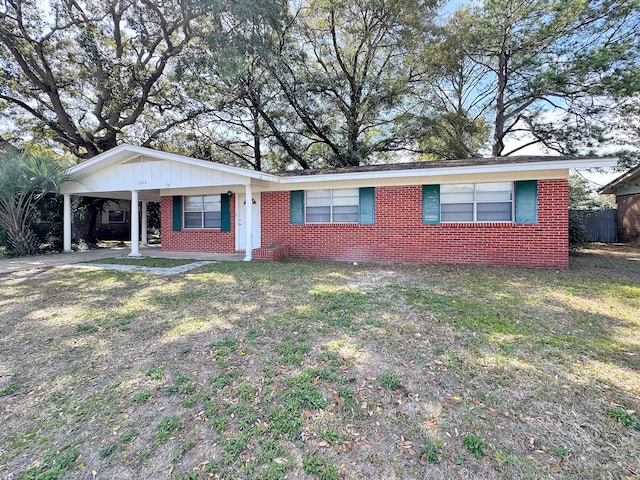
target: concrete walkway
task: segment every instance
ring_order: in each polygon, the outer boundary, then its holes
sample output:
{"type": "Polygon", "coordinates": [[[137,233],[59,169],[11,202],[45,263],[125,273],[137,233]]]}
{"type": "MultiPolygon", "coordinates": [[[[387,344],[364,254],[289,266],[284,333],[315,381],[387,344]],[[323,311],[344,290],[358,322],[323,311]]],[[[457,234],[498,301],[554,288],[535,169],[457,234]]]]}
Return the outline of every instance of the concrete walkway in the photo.
{"type": "MultiPolygon", "coordinates": [[[[130,246],[102,248],[93,250],[26,257],[0,259],[0,275],[25,270],[37,269],[68,265],[78,263],[94,262],[99,263],[100,259],[119,257],[127,257],[130,252],[130,246]]],[[[148,246],[139,248],[141,256],[160,258],[188,259],[214,261],[241,261],[245,255],[212,254],[191,252],[163,252],[159,246],[148,246]]]]}

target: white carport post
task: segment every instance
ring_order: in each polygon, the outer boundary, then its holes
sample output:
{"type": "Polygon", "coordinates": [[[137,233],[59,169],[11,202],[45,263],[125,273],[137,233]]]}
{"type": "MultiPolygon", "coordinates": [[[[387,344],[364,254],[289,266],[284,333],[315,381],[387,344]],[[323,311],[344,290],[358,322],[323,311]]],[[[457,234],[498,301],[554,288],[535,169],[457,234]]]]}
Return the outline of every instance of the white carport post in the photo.
{"type": "Polygon", "coordinates": [[[136,257],[140,256],[139,249],[139,208],[138,191],[132,189],[131,194],[131,215],[130,219],[131,225],[131,251],[128,256],[132,257],[136,257]]]}
{"type": "Polygon", "coordinates": [[[252,210],[253,210],[252,206],[253,202],[252,195],[252,189],[250,184],[245,186],[245,208],[246,212],[245,217],[246,248],[244,261],[251,261],[252,259],[253,242],[252,235],[253,228],[252,223],[252,210]]]}
{"type": "Polygon", "coordinates": [[[71,198],[70,194],[64,194],[63,197],[63,252],[71,252],[71,198]]]}
{"type": "Polygon", "coordinates": [[[148,241],[147,236],[147,209],[148,203],[145,199],[141,203],[142,207],[141,212],[141,246],[147,246],[148,241]]]}

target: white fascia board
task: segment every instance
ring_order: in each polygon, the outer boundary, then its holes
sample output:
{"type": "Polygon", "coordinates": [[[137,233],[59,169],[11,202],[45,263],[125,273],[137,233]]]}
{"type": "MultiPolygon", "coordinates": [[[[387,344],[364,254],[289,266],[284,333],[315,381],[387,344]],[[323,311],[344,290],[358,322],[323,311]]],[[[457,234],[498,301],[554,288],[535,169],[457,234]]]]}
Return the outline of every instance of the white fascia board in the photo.
{"type": "Polygon", "coordinates": [[[640,178],[640,166],[628,170],[607,184],[597,192],[601,194],[623,194],[636,193],[632,186],[630,191],[627,184],[637,178],[640,178]]]}
{"type": "Polygon", "coordinates": [[[617,158],[582,159],[555,161],[551,160],[542,162],[507,164],[485,165],[472,165],[464,167],[451,167],[418,169],[373,171],[330,174],[304,175],[279,178],[281,184],[288,184],[359,180],[369,179],[374,180],[397,178],[411,179],[418,177],[425,177],[448,176],[511,172],[526,172],[604,167],[617,166],[617,158]]]}
{"type": "Polygon", "coordinates": [[[251,170],[193,158],[152,149],[125,144],[123,144],[71,168],[67,171],[68,175],[72,177],[81,174],[87,175],[106,167],[129,160],[135,159],[138,156],[145,156],[153,159],[179,162],[220,171],[226,173],[231,173],[253,179],[277,182],[278,178],[273,175],[251,170]]]}

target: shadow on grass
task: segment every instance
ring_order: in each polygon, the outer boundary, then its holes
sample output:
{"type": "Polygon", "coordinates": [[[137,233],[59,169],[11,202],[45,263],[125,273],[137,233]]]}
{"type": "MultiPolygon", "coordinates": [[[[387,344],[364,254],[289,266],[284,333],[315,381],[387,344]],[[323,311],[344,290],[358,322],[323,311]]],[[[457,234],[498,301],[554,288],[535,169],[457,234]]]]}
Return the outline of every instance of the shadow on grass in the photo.
{"type": "MultiPolygon", "coordinates": [[[[0,399],[6,421],[0,437],[1,463],[14,472],[25,472],[61,445],[80,450],[84,471],[96,470],[107,478],[168,478],[168,472],[201,479],[218,474],[232,478],[295,478],[311,454],[320,456],[328,471],[344,463],[361,478],[401,477],[409,471],[433,478],[508,476],[549,476],[560,461],[553,451],[572,448],[594,462],[577,462],[567,474],[590,478],[608,470],[622,473],[631,442],[603,412],[612,400],[630,409],[637,407],[637,394],[590,371],[580,377],[580,367],[594,368],[595,361],[638,372],[632,339],[617,338],[615,328],[631,328],[637,320],[591,310],[581,302],[598,298],[616,303],[637,301],[635,285],[622,274],[603,280],[572,271],[563,273],[451,266],[357,266],[321,262],[251,263],[218,263],[172,278],[113,271],[51,271],[37,277],[13,278],[3,285],[0,346],[6,355],[0,362],[2,373],[20,386],[0,399]],[[474,458],[461,445],[465,432],[473,432],[487,441],[489,457],[474,458]],[[419,446],[434,438],[437,442],[436,464],[423,464],[419,446]]],[[[81,476],[79,463],[69,467],[81,476]]]]}

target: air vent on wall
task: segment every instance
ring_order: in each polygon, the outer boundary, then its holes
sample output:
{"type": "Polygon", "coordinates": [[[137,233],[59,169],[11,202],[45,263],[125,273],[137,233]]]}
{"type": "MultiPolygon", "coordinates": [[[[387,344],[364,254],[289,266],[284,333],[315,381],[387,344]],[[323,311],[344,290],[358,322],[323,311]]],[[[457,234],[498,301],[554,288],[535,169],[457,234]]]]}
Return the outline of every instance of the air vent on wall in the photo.
{"type": "Polygon", "coordinates": [[[151,158],[143,155],[140,155],[128,161],[122,163],[127,164],[131,164],[142,163],[158,161],[159,160],[155,158],[151,158]]]}

